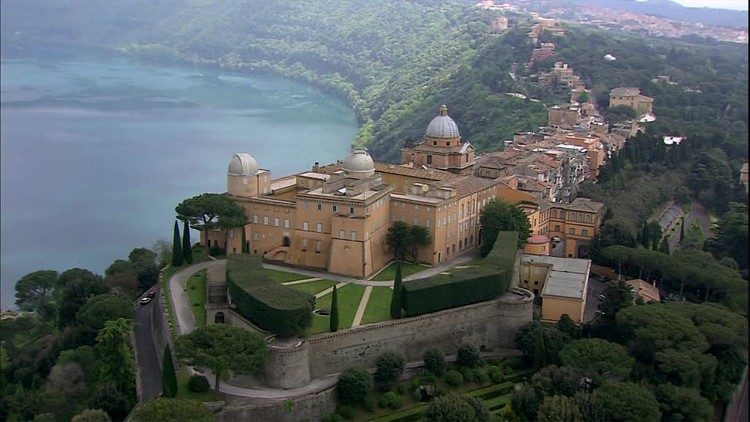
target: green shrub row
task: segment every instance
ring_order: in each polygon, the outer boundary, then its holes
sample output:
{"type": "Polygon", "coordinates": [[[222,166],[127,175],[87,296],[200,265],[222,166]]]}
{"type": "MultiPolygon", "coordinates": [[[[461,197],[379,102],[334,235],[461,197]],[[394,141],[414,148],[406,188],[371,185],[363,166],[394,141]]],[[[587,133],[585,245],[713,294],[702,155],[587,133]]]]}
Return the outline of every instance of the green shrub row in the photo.
{"type": "Polygon", "coordinates": [[[407,317],[430,313],[465,305],[491,300],[501,295],[509,286],[513,275],[515,260],[517,253],[517,232],[500,232],[493,249],[479,266],[463,269],[450,274],[441,274],[428,278],[411,281],[404,284],[402,306],[407,317]]]}
{"type": "Polygon", "coordinates": [[[312,324],[312,313],[315,301],[314,296],[294,289],[275,282],[263,271],[261,258],[257,256],[241,254],[233,254],[228,257],[227,264],[227,285],[230,296],[239,313],[263,329],[284,336],[299,335],[312,324]]]}

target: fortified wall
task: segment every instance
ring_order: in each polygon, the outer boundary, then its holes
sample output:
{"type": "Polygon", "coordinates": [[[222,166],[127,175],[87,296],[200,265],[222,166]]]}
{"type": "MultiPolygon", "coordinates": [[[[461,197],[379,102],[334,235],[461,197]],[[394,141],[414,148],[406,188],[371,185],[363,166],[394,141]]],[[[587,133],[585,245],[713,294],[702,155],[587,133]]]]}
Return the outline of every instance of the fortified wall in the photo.
{"type": "MultiPolygon", "coordinates": [[[[323,334],[292,342],[271,344],[268,350],[269,355],[265,367],[265,382],[270,387],[289,389],[304,386],[313,379],[340,372],[350,367],[372,368],[380,354],[388,350],[397,351],[404,355],[407,361],[421,360],[423,353],[429,348],[438,348],[445,354],[455,354],[460,344],[465,343],[475,345],[483,350],[515,349],[514,336],[520,327],[532,321],[533,305],[533,293],[519,288],[512,288],[498,299],[464,306],[419,316],[366,325],[338,332],[323,334]]],[[[243,386],[244,381],[240,376],[229,381],[232,385],[243,386]]]]}

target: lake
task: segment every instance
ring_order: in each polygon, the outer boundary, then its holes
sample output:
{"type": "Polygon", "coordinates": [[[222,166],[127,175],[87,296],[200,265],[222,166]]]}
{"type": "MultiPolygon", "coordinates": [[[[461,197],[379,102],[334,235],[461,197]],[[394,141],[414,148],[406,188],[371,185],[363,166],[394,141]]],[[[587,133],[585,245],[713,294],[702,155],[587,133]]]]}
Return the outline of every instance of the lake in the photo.
{"type": "MultiPolygon", "coordinates": [[[[177,67],[146,66],[119,59],[77,59],[46,60],[2,60],[0,120],[1,175],[0,208],[1,222],[0,277],[2,308],[13,307],[15,282],[26,273],[41,269],[65,270],[79,266],[100,273],[115,259],[124,258],[135,247],[150,247],[160,237],[171,242],[176,204],[185,198],[205,192],[226,192],[226,169],[234,152],[247,152],[254,156],[260,167],[271,170],[273,178],[310,169],[315,162],[326,163],[345,158],[357,129],[356,116],[344,101],[303,83],[269,75],[244,74],[177,67]]],[[[190,239],[197,240],[198,232],[192,231],[190,239]]]]}

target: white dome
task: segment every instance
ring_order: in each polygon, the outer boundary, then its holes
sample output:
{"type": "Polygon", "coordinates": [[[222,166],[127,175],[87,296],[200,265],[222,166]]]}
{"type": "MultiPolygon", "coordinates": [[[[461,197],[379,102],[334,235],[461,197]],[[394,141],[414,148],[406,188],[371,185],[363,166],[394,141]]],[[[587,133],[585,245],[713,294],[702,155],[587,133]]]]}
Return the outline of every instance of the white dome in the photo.
{"type": "Polygon", "coordinates": [[[433,138],[454,139],[460,137],[458,127],[454,120],[447,115],[447,107],[442,104],[439,115],[432,119],[427,128],[425,136],[433,138]]]}
{"type": "Polygon", "coordinates": [[[364,150],[353,150],[350,154],[344,161],[342,166],[343,170],[353,177],[368,177],[374,175],[374,162],[370,155],[364,150]]]}
{"type": "Polygon", "coordinates": [[[245,176],[258,174],[257,173],[259,169],[256,161],[249,153],[235,153],[228,166],[228,174],[235,176],[245,176]]]}

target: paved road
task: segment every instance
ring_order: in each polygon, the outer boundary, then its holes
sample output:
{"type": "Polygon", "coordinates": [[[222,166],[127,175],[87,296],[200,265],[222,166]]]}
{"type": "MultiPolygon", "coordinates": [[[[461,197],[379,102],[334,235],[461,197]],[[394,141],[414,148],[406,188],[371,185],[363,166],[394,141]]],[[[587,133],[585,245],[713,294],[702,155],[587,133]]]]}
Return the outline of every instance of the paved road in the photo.
{"type": "MultiPolygon", "coordinates": [[[[691,228],[694,221],[699,220],[701,224],[702,231],[705,238],[709,238],[713,236],[711,229],[710,220],[708,212],[699,202],[692,202],[691,208],[684,220],[686,233],[691,228]]],[[[675,251],[679,244],[680,231],[679,228],[669,240],[670,251],[675,251]]]]}
{"type": "MultiPolygon", "coordinates": [[[[137,369],[139,377],[141,396],[141,402],[145,403],[161,395],[162,387],[162,383],[161,368],[157,350],[153,340],[151,315],[154,308],[153,302],[146,305],[142,305],[138,304],[134,310],[134,326],[137,369]]],[[[159,297],[158,291],[155,297],[159,297]]]]}
{"type": "Polygon", "coordinates": [[[601,301],[596,297],[603,293],[606,287],[607,283],[598,281],[597,276],[590,276],[589,278],[586,302],[583,319],[583,323],[593,320],[598,306],[601,301]]]}
{"type": "Polygon", "coordinates": [[[196,326],[196,321],[191,309],[186,289],[186,284],[189,277],[196,272],[216,266],[225,265],[226,260],[218,260],[212,261],[202,262],[185,268],[175,273],[168,282],[170,291],[171,298],[175,313],[175,317],[180,335],[184,335],[193,331],[196,326]]]}

